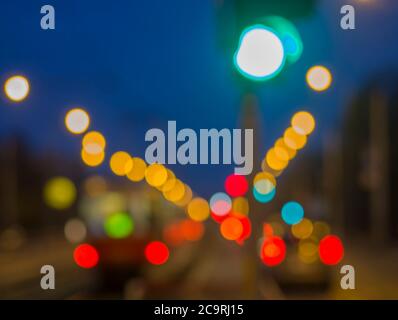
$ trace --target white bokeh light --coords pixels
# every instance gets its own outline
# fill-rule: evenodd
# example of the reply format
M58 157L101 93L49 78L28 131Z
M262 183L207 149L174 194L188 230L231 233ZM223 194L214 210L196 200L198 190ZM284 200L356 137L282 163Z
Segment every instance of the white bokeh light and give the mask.
M7 79L7 80L4 85L4 90L8 98L13 101L18 102L19 102L25 99L29 93L30 89L30 86L28 81L25 77L21 76L14 76Z
M64 229L64 233L67 240L71 243L80 243L84 241L86 237L87 233L87 230L85 225L83 221L77 218L72 218L66 222Z
M283 44L277 35L269 29L261 25L257 25L248 29L242 35L239 47L235 56L235 64L240 72L245 76L255 80L266 80L276 75L283 67L285 60L285 56Z
M71 110L66 114L65 119L65 124L68 130L69 131L74 134L80 134L86 131L88 128L90 124L90 118L87 112L84 110L80 108L76 108Z

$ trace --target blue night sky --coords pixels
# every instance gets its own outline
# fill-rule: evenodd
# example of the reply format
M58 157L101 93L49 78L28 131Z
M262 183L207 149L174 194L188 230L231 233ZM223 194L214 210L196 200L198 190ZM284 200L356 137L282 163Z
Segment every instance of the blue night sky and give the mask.
M218 40L214 0L158 0L138 1L124 0L114 1L70 0L66 1L2 0L0 6L1 47L0 52L0 79L2 83L11 74L22 73L31 80L31 96L17 107L2 97L0 108L0 138L15 133L23 135L35 152L54 151L79 160L80 139L67 133L63 125L63 118L68 109L75 106L84 106L92 115L92 128L103 132L108 140L108 152L124 149L143 158L147 144L144 140L145 131L154 127L166 128L167 120L176 120L178 128L234 128L238 126L238 118L243 92L234 70L231 57L226 55ZM311 151L319 145L323 133L338 130L345 107L356 91L378 72L398 67L398 48L396 33L398 29L398 2L393 0L324 0L319 2L313 16L304 20L294 21L302 37L304 49L301 59L282 73L283 80L275 84L264 83L258 90L265 151L289 124L291 115L303 107L313 113L317 120L318 127L313 137ZM231 172L232 167L208 166L185 167L175 166L176 173L195 189L201 191L211 184L210 192L221 189L224 177ZM312 64L324 64L332 70L335 80L332 89L320 95L310 91L305 85L305 72ZM340 7L344 4L356 4L356 31L344 31L340 29ZM45 4L54 5L56 10L56 31L44 31L40 29L40 7ZM205 176L212 177L212 181L196 178ZM259 162L255 160L255 169Z

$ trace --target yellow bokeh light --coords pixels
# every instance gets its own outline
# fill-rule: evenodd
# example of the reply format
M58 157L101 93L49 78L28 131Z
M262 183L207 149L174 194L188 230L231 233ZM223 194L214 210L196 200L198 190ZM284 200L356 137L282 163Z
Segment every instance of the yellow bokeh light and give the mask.
M177 205L181 207L188 205L188 203L192 200L193 194L192 190L189 186L185 184L184 196L179 200L174 202Z
M275 177L275 178L280 176L283 171L284 170L275 170L270 168L267 163L266 158L265 156L264 158L261 162L261 168L263 172L266 172L270 174Z
M286 153L287 151L288 156L288 160L289 160L293 159L296 155L297 154L296 150L293 149L287 146L284 141L283 138L279 138L275 143L275 148L281 148L285 150Z
M172 179L168 179L159 189L163 192L167 192L171 190L174 186L178 179L176 178L170 178Z
M145 173L147 166L144 160L140 158L136 157L133 157L132 160L133 164L132 168L127 174L127 178L132 181L135 182L137 182L143 180L145 176Z
M331 85L332 81L332 75L330 71L326 67L322 66L312 66L308 71L306 75L306 79L307 83L311 89L312 89L319 92L327 90Z
M292 226L291 229L292 233L296 238L301 239L305 239L311 236L313 231L313 225L310 219L304 218L298 223Z
M155 163L151 163L147 168L145 172L145 178L148 184L154 187L159 187L163 185L167 180L168 176L168 172L166 168L161 164Z
M65 117L65 124L68 131L74 134L81 134L85 132L88 128L90 124L90 118L88 113L84 110L80 108L75 108L69 111L68 111Z
M167 172L167 177L165 182L161 185L156 187L159 191L167 191L171 189L174 184L176 180L175 174L169 169L166 168Z
M94 131L90 131L84 135L82 142L82 146L85 151L89 154L98 154L104 151L106 145L106 141L104 137L100 132Z
M317 239L319 240L328 235L331 233L331 229L329 225L325 222L321 221L316 221L313 225L313 236Z
M232 212L243 215L246 215L246 217L249 213L249 203L246 197L237 197L232 200Z
M11 100L15 102L19 102L25 99L28 95L30 90L30 86L29 81L25 77L18 75L11 77L7 79L4 85L4 90L7 97Z
M292 118L291 125L292 127L298 134L303 135L308 135L312 133L315 128L315 120L313 116L308 112L304 111L300 111L295 114Z
M126 152L122 151L118 151L111 156L110 163L110 167L113 173L119 176L123 176L128 174L133 168L133 161L130 155Z
M279 146L274 146L273 150L274 150L275 155L277 159L283 162L288 162L289 160L289 155L288 151L284 148Z
M187 210L187 212L190 218L195 221L202 221L206 220L209 216L210 212L209 204L208 203L205 199L199 197L195 197L197 198L192 199L188 205Z
M184 198L186 190L185 184L179 180L177 179L175 182L175 183L171 189L167 191L163 192L164 197L169 201L174 202L174 203L178 202Z
M275 148L271 148L267 153L266 158L267 165L272 169L278 171L285 169L288 164L288 155L286 151L285 151L284 155L286 158L286 160L283 160L278 157L276 152ZM279 148L279 150L284 150L281 148Z
M318 246L316 242L312 239L308 239L300 240L300 241L298 245L298 251L299 259L303 262L307 264L310 264L315 262L318 258Z
M105 154L103 151L97 154L91 154L87 153L84 149L81 152L81 156L82 160L87 166L94 167L98 166L103 163L103 162L105 158Z
M261 173L257 173L253 180L253 184L256 184L258 181L263 180L267 180L271 182L274 187L276 187L276 180L274 176L270 173L266 172L259 172Z
M285 144L290 148L296 150L302 149L306 144L307 140L306 136L298 134L292 127L289 127L285 132L283 138Z
M56 177L51 179L45 184L43 193L45 202L49 207L60 210L68 208L72 205L76 198L76 188L73 182L69 179L65 177Z

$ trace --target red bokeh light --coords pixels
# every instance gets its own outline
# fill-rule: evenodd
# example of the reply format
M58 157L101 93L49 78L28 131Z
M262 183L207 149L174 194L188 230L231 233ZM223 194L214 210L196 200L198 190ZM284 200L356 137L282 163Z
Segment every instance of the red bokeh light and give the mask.
M242 236L243 232L243 226L241 222L238 218L231 216L230 216L223 221L220 226L220 232L223 237L228 240L236 240L238 239Z
M335 265L339 263L342 259L344 255L344 247L340 238L334 235L328 235L321 240L319 244L319 256L322 262L327 265Z
M145 249L145 256L148 261L152 264L157 265L161 265L167 262L167 261L169 257L169 250L167 246L162 242L158 241L153 241L148 244Z
M249 185L245 177L245 176L240 175L232 174L226 178L225 183L225 189L228 194L232 197L237 197L245 195L247 193Z
M163 231L163 237L168 244L175 247L182 245L185 241L186 240L183 233L181 229L180 222L175 222L171 224L166 226L165 227Z
M77 265L83 268L91 268L95 267L98 263L99 259L99 255L96 249L92 246L88 244L82 244L75 248L73 255L75 261Z
M218 215L211 211L210 214L211 218L216 222L220 224L221 223L228 217L230 216L229 214L221 216Z
M251 226L251 222L249 218L247 216L234 214L235 218L236 216L240 221L243 227L243 231L239 239L236 240L238 244L243 244L244 241L250 237L252 228Z
M263 234L265 238L272 237L274 233L272 225L268 223L264 223L263 226Z
M284 240L277 236L273 236L265 239L263 244L261 248L261 258L264 264L270 267L276 266L283 262L285 258L286 254L286 246Z
M180 226L181 232L185 240L190 241L196 241L200 240L203 236L204 232L204 228L203 223L195 221L188 219L184 219L186 220L181 221Z

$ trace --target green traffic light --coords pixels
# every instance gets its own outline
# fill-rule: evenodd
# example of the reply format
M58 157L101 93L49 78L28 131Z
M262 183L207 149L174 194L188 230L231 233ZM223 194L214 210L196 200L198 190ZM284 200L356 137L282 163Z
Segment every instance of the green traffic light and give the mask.
M238 47L234 55L234 64L238 71L245 77L254 81L264 81L269 80L277 76L282 70L286 63L293 64L301 57L303 50L303 44L300 36L296 28L290 21L278 16L270 16L261 20L261 24L257 24L249 27L244 30L241 35Z
M241 35L238 48L234 55L234 63L238 71L244 76L255 81L264 81L272 78L279 74L285 63L285 52L282 41L272 29L262 24L258 24L245 29Z

